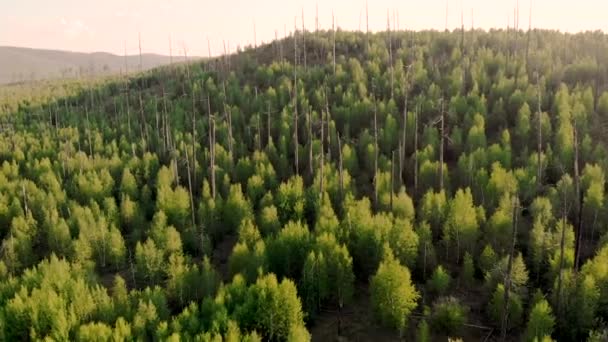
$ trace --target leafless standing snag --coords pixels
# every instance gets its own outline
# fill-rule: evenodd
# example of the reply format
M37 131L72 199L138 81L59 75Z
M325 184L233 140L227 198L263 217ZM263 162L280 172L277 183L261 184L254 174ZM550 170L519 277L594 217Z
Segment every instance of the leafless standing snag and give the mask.
M209 150L210 156L209 160L210 164L211 184L211 189L212 197L214 200L216 195L215 172L215 125L213 116L211 112L210 99L209 92L207 92L207 103L209 123Z
M261 131L260 118L261 114L259 113L258 112L256 116L257 120L257 150L260 151L261 149Z
M191 81L190 73L189 64L186 47L184 45L183 52L184 50L184 55L187 77L187 81L190 87L192 106L191 118L192 128L191 134L192 136L192 165L188 164L188 177L192 179L194 184L196 184L196 176L195 172L196 168L196 99L194 91L194 85ZM192 198L192 183L189 179L189 189ZM188 153L186 148L186 150L186 156Z
M414 135L414 197L416 198L417 194L418 182L418 116L419 106L417 106L414 115L415 122Z
M301 12L302 30L302 40L303 46L302 44L303 56L303 61L304 69L306 72L307 68L307 64L306 47L306 43L305 36L306 32L305 27L304 14L303 7Z
M168 127L167 108L166 95L164 87L164 85L162 85L161 92L162 90L163 110L162 120L163 124L163 146L165 153L168 149Z
M312 136L312 118L311 111L308 111L306 115L308 129L308 133L307 135L308 139L309 167L309 171L310 177L314 179L313 166L313 140L314 140Z
M124 43L124 52L125 74L125 86L126 106L128 135L129 141L131 137L131 132L130 107L129 102L130 92L128 70L128 62L126 44L126 40Z
M333 53L333 68L334 76L336 73L336 33L334 23L335 25L334 18L334 13L332 9L332 33Z
M87 142L89 146L89 157L92 158L93 156L92 144L91 137L91 131L90 124L88 107L85 102L84 108L85 106L86 126L87 138Z
M191 214L192 226L196 228L195 215L194 211L195 212L193 196L192 189L192 182L191 171L190 173L191 168L190 159L187 152L185 153L186 163L187 167L189 171L188 174L188 184L190 196L189 195L190 203Z
M324 182L324 156L325 152L324 147L325 149L324 142L324 113L325 112L321 111L321 138L320 167L320 197L321 201L323 200L323 196L324 190L323 186Z
M366 51L369 55L370 44L369 37L369 24L368 5L368 1L366 0L366 9L365 7L366 13Z
M377 114L377 105L375 96L373 100L374 102L374 183L374 204L377 209L378 207L378 152L378 147L379 149L378 140Z
M294 113L293 117L294 123L294 162L296 175L300 174L299 173L299 159L298 152L299 148L298 135L298 103L297 96L298 98L297 81L297 26L296 21L298 20L294 18L294 94L293 99Z
M526 71L528 71L529 61L529 50L531 34L532 16L532 0L530 0L529 19L529 25L526 40L525 62L526 64Z
M271 114L270 101L268 101L267 104L267 142L266 146L269 146L271 141Z
M169 37L169 50L170 62L170 66L174 65L173 64L172 46L172 39L170 34Z
M278 33L276 29L275 30L275 39L273 45L274 43L275 48L275 52L278 56L278 60L282 62L283 61L282 50L282 44L279 42L278 37Z
M390 95L392 99L394 96L394 75L392 45L392 41L391 30L389 12L387 9L387 31L389 50L389 59L390 81L390 85L391 91Z
M441 117L440 122L441 126L440 133L440 150L439 173L439 189L441 192L444 188L444 169L443 171L444 165L444 142L445 138L444 121L445 116L444 113L444 100L442 97L441 102Z
M210 70L212 69L213 63L211 63L212 59L211 58L211 54L210 41L208 36L207 38L208 56L208 60L207 65L208 65Z
M154 108L155 114L154 112L155 122L155 128L156 138L155 143L156 141L155 147L155 151L158 152L158 148L156 145L160 139L160 126L158 108L158 100L156 94L154 94Z
M540 78L538 72L536 73L537 83L538 100L537 113L537 172L537 192L540 192L542 185L542 162L541 158L542 150L542 122L541 101L541 97Z
M328 160L331 161L331 132L330 128L331 118L331 114L329 110L328 98L329 94L327 89L324 89L325 105L326 117L325 121L327 128L327 146ZM324 136L323 132L322 134L321 133L322 137Z
M254 42L254 49L258 50L257 49L257 39L256 24L254 19L253 22L253 26Z
M233 146L233 133L232 129L231 110L230 105L226 104L226 90L225 81L223 81L223 98L224 96L223 105L228 125L228 137L229 141L228 143L230 159L232 159L234 155ZM256 99L257 97L257 87L256 89Z
M342 150L341 141L339 133L337 135L338 146L339 166L339 189L340 201L344 200L343 199L343 191L344 193L343 184L343 165Z
M403 81L404 85L404 106L403 115L402 138L401 150L400 159L400 168L399 166L400 175L403 185L406 181L405 178L404 169L406 157L407 120L408 97L409 95L409 74L411 69L412 63L406 67L406 73Z
M140 121L141 119L140 130L140 135L142 140L144 144L144 149L147 149L148 145L148 138L146 119L144 110L143 105L142 94L141 96L142 90L140 89L138 93L139 103Z
M395 152L393 149L391 156L391 168L390 183L391 181L390 190L390 210L392 213L393 209L393 205L394 187L394 170L395 156Z
M224 39L223 41L223 52L224 50L223 59L223 77L225 80L227 75L228 69L228 56L226 48L226 43Z

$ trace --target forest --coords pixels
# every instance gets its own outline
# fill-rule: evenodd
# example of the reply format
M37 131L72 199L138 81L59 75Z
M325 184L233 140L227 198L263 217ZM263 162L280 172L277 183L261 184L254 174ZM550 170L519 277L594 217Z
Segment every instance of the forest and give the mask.
M457 341L604 341L608 340L608 201L605 197L608 166L608 35L598 31L572 34L546 30L514 30L395 31L390 29L374 33L335 30L295 30L289 36L222 56L193 61L184 56L170 66L108 78L48 82L41 86L20 85L0 87L0 340L113 341L331 341L354 340Z

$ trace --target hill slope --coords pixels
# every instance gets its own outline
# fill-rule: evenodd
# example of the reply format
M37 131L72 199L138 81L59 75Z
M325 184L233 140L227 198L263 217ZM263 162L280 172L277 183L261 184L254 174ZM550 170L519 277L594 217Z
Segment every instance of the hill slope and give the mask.
M104 52L86 53L55 50L49 50L4 46L0 46L0 67L0 84L4 84L16 82L67 77L76 77L80 75L105 75L118 73L124 69L125 62L124 57ZM145 70L170 63L170 57L156 54L142 54L143 69ZM139 69L139 55L127 56L128 69L133 70Z
M450 335L465 341L520 341L525 340L606 341L608 312L608 200L608 141L608 35L595 32L573 35L553 31L517 32L475 30L463 32L399 32L368 34L347 31L307 33L211 60L163 67L125 77L45 82L0 88L0 340L56 339L89 341L95 336L113 336L119 340L183 340L312 341L446 341ZM3 88L26 94L21 98L2 95Z

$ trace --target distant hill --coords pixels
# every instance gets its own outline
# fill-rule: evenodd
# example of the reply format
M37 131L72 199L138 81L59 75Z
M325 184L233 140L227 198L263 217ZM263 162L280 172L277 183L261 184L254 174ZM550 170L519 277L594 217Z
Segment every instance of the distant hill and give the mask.
M125 57L104 52L86 53L4 46L0 46L0 84L46 79L67 78L89 75L107 75L120 73L125 67ZM156 54L142 54L142 64L144 70L170 63L170 57ZM139 70L139 55L129 55L127 59L129 71Z

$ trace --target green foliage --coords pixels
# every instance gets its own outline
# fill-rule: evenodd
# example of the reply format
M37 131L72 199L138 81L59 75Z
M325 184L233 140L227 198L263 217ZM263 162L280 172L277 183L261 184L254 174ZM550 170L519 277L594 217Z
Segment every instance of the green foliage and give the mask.
M547 301L543 299L535 304L532 308L529 315L525 336L527 341L541 340L545 336L549 336L552 334L555 323L555 319L553 315L551 307Z
M505 289L503 284L498 284L494 292L488 305L488 312L496 327L501 327L503 321L505 305ZM523 304L517 293L511 292L510 291L507 308L507 329L513 329L519 326L521 323L523 315Z
M286 340L292 333L302 338L307 336L303 321L303 315L301 306L294 283L286 278L279 283L274 275L270 274L259 278L254 285L249 288L241 308L238 312L239 321L247 328L263 332L265 337L269 340Z
M519 254L513 257L511 271L509 275L511 283L511 292L516 293L522 296L527 293L526 287L528 282L528 272L521 254ZM505 256L494 265L490 272L486 273L486 286L489 292L496 288L497 285L503 283L508 271L508 256Z
M422 320L418 325L416 336L416 341L419 342L430 342L431 340L431 334L430 330L429 325L426 320Z
M472 257L469 253L465 253L463 260L463 262L460 277L461 275L461 280L464 286L469 286L474 283L475 278L475 269L474 262Z
M437 299L433 305L431 320L433 329L440 332L451 336L459 334L467 320L469 308L460 304L459 300L453 297L442 297Z
M447 249L454 248L456 255L456 262L460 260L461 250L471 253L475 251L475 247L479 234L479 229L480 221L484 220L485 215L474 207L472 195L469 188L464 191L459 188L454 198L450 203L446 221L443 228L443 240L445 241Z
M451 282L451 277L440 264L435 270L432 275L428 282L428 287L432 292L438 296L442 296L442 295L446 294Z
M311 237L307 226L300 222L289 222L279 233L276 237L269 242L267 248L267 258L269 266L269 270L276 274L279 277L288 277L294 279L299 279L307 256L311 246Z
M405 327L410 313L416 308L419 295L411 281L409 270L390 256L388 259L381 262L377 272L372 278L370 285L371 298L374 309L378 318L383 324L397 329L402 332Z
M498 323L504 302L504 285L512 235L514 201L520 205L509 301L511 339L575 341L605 339L604 319L608 316L607 220L606 199L608 91L601 81L608 68L605 35L598 31L570 35L537 29L523 58L506 31L474 32L392 32L372 34L337 30L298 34L297 65L283 54L295 36L271 44L237 51L227 59L200 60L118 78L18 84L0 88L0 340L109 340L210 341L311 340L303 320L315 325L320 310L359 313L352 302L356 283L370 283L372 302L380 322L404 332L418 296L410 277L441 297L418 325L420 341L459 333L468 311L448 296L456 294L477 313L474 321ZM581 220L581 267L575 269L575 249ZM548 304L538 292L529 302L528 286L549 291ZM482 302L470 301L482 284L477 269L485 281ZM523 306L530 312L527 330L523 332ZM342 324L340 334L353 337L350 324ZM449 286L448 271L458 276L458 286ZM577 149L579 173L575 175L574 160Z

